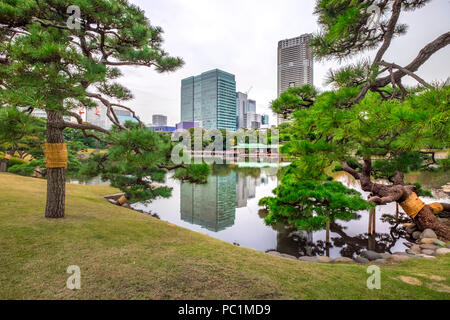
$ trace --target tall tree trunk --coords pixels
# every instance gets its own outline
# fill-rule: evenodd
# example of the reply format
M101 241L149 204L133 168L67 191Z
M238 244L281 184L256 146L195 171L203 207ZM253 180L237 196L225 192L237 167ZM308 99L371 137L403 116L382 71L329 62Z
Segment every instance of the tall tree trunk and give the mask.
M5 157L0 160L0 172L6 172L7 170L7 165L9 160L6 156L6 155L13 156L15 152L15 149L11 149L5 156Z
M47 198L45 216L47 218L63 218L65 214L65 168L47 168ZM62 116L55 111L47 111L47 143L64 143L63 132L63 128L53 125L62 122Z

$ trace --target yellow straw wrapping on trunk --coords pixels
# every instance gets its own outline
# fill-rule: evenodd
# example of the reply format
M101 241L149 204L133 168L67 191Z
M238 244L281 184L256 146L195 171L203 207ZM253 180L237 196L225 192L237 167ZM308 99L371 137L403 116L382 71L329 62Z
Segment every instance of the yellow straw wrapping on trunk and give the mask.
M68 158L67 147L66 143L45 143L44 148L46 163L46 168L67 168L67 162Z
M121 205L122 205L127 202L127 198L123 195L116 201Z
M420 200L416 194L417 193L412 193L409 197L408 199L403 202L400 203L401 208L402 207L406 214L412 218L416 218L415 217L425 205L425 203L421 200Z
M429 204L429 205L433 210L436 215L438 213L444 211L443 205L440 203L437 202L433 203Z

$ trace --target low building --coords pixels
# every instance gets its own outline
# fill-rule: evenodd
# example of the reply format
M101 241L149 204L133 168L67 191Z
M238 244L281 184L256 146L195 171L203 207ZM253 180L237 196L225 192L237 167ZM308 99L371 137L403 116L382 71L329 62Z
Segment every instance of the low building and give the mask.
M186 130L188 130L192 128L195 128L200 127L200 123L198 122L188 121L184 121L177 124L176 125L176 131L179 132Z
M151 130L159 132L166 132L171 133L175 132L176 128L177 127L169 126L152 126L150 127L146 127L150 130Z

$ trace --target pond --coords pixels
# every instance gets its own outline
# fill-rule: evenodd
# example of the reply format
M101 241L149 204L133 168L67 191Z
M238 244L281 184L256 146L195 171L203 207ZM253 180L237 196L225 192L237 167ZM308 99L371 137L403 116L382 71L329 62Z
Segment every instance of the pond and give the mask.
M328 256L332 258L343 256L352 258L367 249L382 252L392 253L405 250L406 234L401 227L402 223L409 221L408 217L400 212L397 221L395 203L376 207L376 221L374 233L368 235L369 211L360 211L352 221L335 221L330 224L329 229L313 232L298 231L282 224L267 226L263 220L267 213L257 204L260 198L271 195L271 191L278 185L277 168L248 168L224 166L214 166L207 184L195 185L168 178L167 185L173 188L171 198L155 200L151 203L134 203L133 208L142 210L147 213L157 216L161 219L197 232L203 233L227 242L262 251L274 250L299 257L304 255L313 256ZM368 193L362 191L357 180L341 171L334 177L348 187L358 190L366 198ZM444 194L439 194L438 198L448 203L449 197ZM435 202L437 198L422 198L426 203Z

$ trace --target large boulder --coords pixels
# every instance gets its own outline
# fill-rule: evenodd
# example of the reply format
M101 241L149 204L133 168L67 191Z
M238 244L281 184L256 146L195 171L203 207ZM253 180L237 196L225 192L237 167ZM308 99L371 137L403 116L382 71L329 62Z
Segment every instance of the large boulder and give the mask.
M381 254L374 251L369 250L361 252L361 257L363 257L371 261L383 258Z

